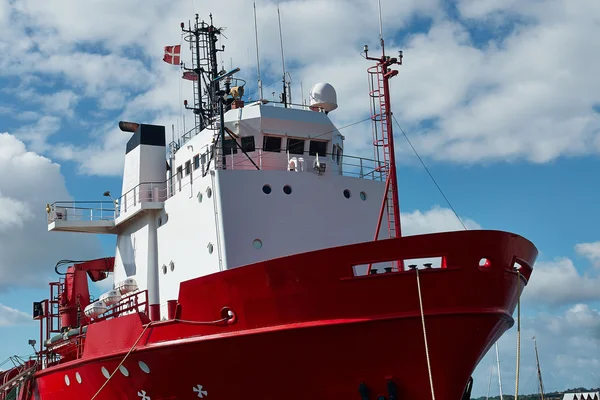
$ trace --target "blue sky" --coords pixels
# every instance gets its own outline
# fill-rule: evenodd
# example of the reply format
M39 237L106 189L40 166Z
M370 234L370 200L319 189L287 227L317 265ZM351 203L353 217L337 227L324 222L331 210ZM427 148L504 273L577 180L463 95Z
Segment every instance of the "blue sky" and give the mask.
M600 247L597 172L600 168L600 84L597 79L600 29L595 19L600 10L594 2L563 0L524 0L520 1L464 0L450 2L439 0L395 2L382 0L384 32L389 53L404 50L404 64L392 84L394 114L457 212L473 227L513 231L533 241L540 251L536 270L523 298L522 393L535 391L531 335L537 335L546 389L552 390L578 386L600 386L600 361ZM162 62L162 47L180 42L179 22L212 11L218 24L227 26L225 67L233 60L248 83L247 94L255 92L256 68L251 3L238 1L239 7L214 6L210 10L191 0L167 6L159 3L104 1L84 7L73 0L44 2L0 0L0 47L6 55L0 62L0 135L0 203L0 252L4 258L0 265L0 362L13 353L28 354L27 338L38 336L35 324L28 320L32 301L47 297L47 281L53 278L53 267L58 259L114 255L114 238L46 233L44 204L60 199L97 200L106 189L118 195L126 135L116 127L121 119L183 127L181 101L192 96L189 82L181 81L178 69ZM340 107L329 115L339 127L368 117L366 69L370 64L359 56L365 42L378 54L377 1L290 0L281 3L286 63L292 76L295 101L317 81L328 81L336 88ZM397 128L396 142L401 205L409 233L459 229L456 219ZM267 99L281 87L276 2L257 1L263 82ZM499 341L505 392L514 392L514 328ZM371 128L368 122L341 131L347 137L346 154L368 156ZM476 371L475 395L485 395L492 360L489 353ZM491 394L497 393L495 374ZM134 25L128 15L138 15ZM188 129L193 118L185 116Z

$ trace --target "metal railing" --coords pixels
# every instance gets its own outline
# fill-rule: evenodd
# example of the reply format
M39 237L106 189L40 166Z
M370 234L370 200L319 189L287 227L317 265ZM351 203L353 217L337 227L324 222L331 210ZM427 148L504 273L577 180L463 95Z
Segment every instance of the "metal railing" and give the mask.
M161 182L145 182L137 185L116 199L101 201L58 201L48 206L48 224L57 221L113 221L144 202L163 202L181 191L189 191L192 197L193 187L196 180L203 177L211 170L222 169L223 165L220 149L213 150L213 146L203 146L196 164L191 158L189 170L185 171L185 161L180 168L174 167L173 176ZM318 155L307 152L300 154L289 154L285 152L274 152L257 149L249 153L236 152L226 156L225 170L257 170L288 171L295 173L313 173L319 175L330 175L347 176L384 182L387 178L383 162L363 157L325 153Z

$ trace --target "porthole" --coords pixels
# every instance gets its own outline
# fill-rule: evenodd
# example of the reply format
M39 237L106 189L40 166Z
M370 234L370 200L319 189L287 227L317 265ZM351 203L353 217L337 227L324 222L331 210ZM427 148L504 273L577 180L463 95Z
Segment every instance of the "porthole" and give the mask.
M108 370L103 366L101 369L102 374L108 379L110 376L110 374Z
M213 246L212 242L211 244L210 242L207 247L209 255L210 254L212 254L214 249Z
M207 197L210 198L211 198L212 194L212 190L209 186L206 191Z
M201 203L203 199L203 195L202 192L198 192L197 197L199 203Z
M75 376L78 383L80 384L82 383L82 379L79 373L80 372L76 372L76 375Z
M173 261L171 261L170 264L170 270L173 271L174 271L175 266Z
M366 201L367 197L366 192L362 191L361 190L360 195L361 200Z
M69 375L65 375L64 379L67 386L70 386L70 380L68 376Z
M270 194L272 189L270 185L264 185L262 188L263 193L268 194Z
M255 239L252 244L255 249L259 249L262 248L263 243L262 242L260 239Z
M129 372L125 366L121 365L119 368L120 372L126 377L130 376L129 375Z
M150 369L146 363L142 361L139 361L138 364L140 369L147 374L151 373L150 372Z
M346 188L343 192L344 197L348 199L351 197L351 192L347 189Z
M292 190L291 186L289 185L285 185L283 188L283 192L288 195L291 194Z
M162 269L163 274L166 274L167 272L167 267L168 266L164 265L163 264Z

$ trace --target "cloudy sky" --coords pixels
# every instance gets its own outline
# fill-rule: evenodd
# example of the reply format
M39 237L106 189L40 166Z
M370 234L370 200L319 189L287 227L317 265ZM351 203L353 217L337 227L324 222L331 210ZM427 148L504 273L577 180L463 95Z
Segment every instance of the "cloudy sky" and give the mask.
M382 0L384 33L390 54L402 48L405 62L392 84L393 113L468 228L510 230L533 240L541 253L524 297L520 393L536 391L532 336L537 337L546 390L600 385L600 215L598 211L600 149L600 2L588 0ZM107 190L119 193L126 135L116 127L120 119L162 124L181 132L184 123L181 103L191 96L191 83L181 80L178 68L162 63L163 46L181 43L179 24L199 13L206 19L211 11L217 25L225 27L223 67L238 66L248 83L245 94L256 100L256 71L252 1L214 2L210 9L198 0L165 1L119 0L0 0L0 217L0 363L11 354L28 354L27 338L37 337L36 325L31 322L31 301L47 298L47 281L54 278L53 265L61 258L89 258L114 254L114 239L46 232L45 204L57 200L96 200ZM376 0L289 0L280 2L286 63L293 81L292 96L297 104L315 82L327 81L337 89L339 109L329 115L339 127L368 118L366 62L360 55L364 43L377 53L379 32ZM401 133L396 128L402 215L406 233L461 229L458 222ZM257 0L262 74L267 100L280 91L280 60L276 1ZM514 327L499 342L504 392L514 394L516 338ZM347 154L369 156L371 129L367 121L344 130ZM499 393L492 351L476 369L474 395L486 395L492 372L491 394Z

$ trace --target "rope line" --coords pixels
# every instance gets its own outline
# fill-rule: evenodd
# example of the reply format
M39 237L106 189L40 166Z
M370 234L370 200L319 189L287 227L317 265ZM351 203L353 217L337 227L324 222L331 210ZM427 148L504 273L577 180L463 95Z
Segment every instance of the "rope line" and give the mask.
M432 376L432 372L430 360L425 322L423 306L421 291L420 283L419 270L416 266L416 274L418 294L419 298L419 302L421 317L422 326L424 339L425 349L427 364L432 400L435 400L435 395Z
M518 277L517 286L517 293L518 297L517 308L517 345L516 366L516 370L515 393L515 400L518 400L519 386L519 378L520 356L520 343L521 329L520 306L520 292L521 276L520 271L517 270L517 279Z
M153 322L151 322L146 325L144 329L130 349L109 377L91 399L92 400L94 400L100 393L105 387L112 378L117 371L122 365L128 357L132 352L147 330L152 324L153 326Z
M398 122L395 116L393 114L392 116L398 127L411 147L413 151L419 160L429 176L432 180L439 191L447 203L450 208L453 212L465 230L468 230L462 220L457 213L444 193L418 153L412 144L407 135Z

